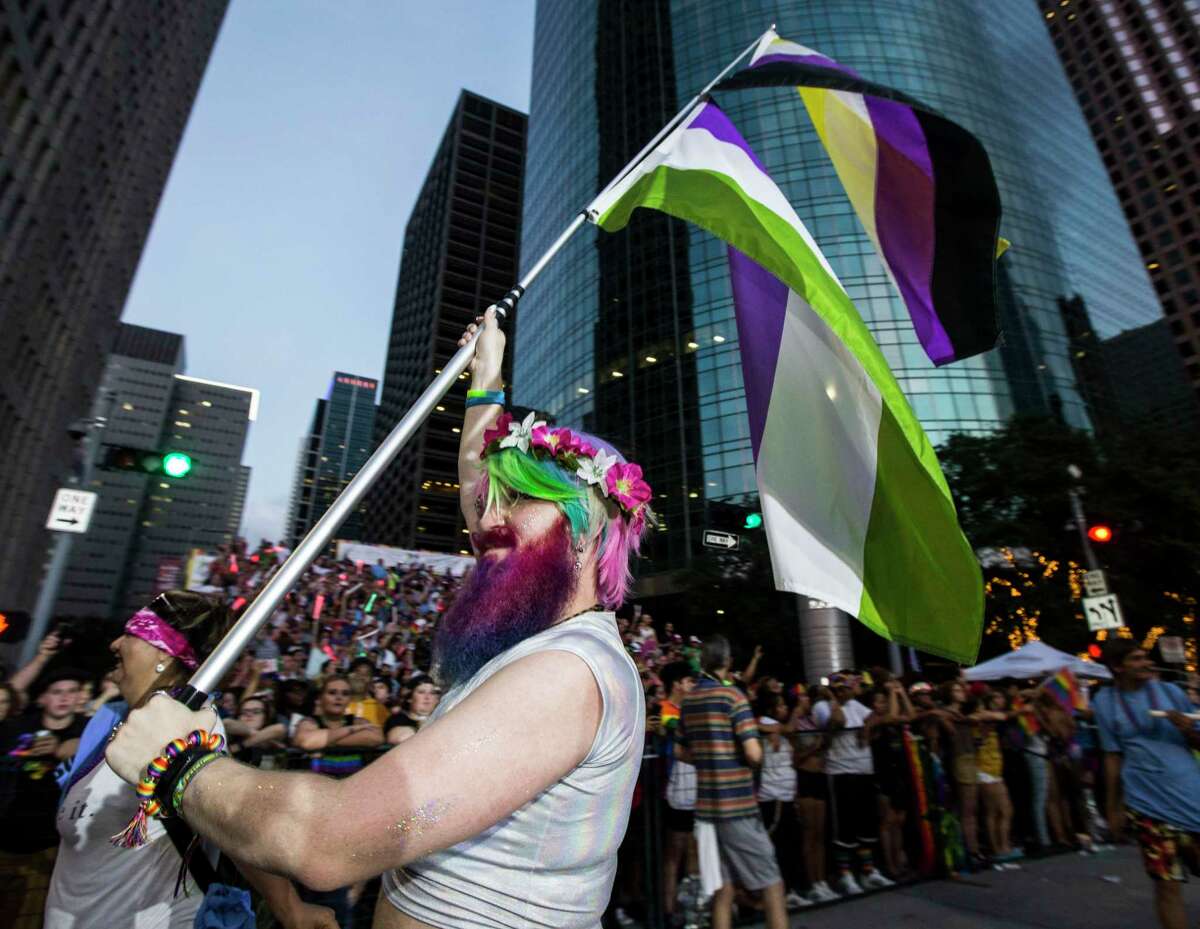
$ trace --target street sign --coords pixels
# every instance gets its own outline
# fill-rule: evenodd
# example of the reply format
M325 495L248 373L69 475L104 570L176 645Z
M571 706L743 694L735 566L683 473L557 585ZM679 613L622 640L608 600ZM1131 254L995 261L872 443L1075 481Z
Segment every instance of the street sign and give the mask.
M1088 570L1083 576L1085 592L1087 597L1101 597L1108 594L1108 590L1106 578L1103 570Z
M1113 629L1125 625L1116 594L1109 594L1103 596L1083 598L1083 607L1090 631Z
M83 534L87 532L98 495L94 492L77 490L68 488L58 488L46 524L46 528L58 531Z
M1163 660L1172 664L1186 664L1186 656L1183 637L1179 636L1163 636L1158 639L1159 650Z
M737 535L720 531L712 530L704 530L702 541L705 546L726 550L735 550L738 548L740 539Z

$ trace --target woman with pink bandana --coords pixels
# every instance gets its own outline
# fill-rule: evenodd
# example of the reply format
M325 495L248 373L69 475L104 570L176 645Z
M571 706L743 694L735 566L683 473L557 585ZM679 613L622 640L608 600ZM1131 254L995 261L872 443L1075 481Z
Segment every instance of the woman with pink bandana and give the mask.
M136 850L114 847L111 839L127 825L140 803L133 789L119 778L104 760L104 746L131 708L143 706L153 694L180 686L224 635L233 621L223 604L193 592L169 590L129 619L122 634L109 646L117 661L112 677L120 691L120 700L106 704L87 727L67 778L57 816L60 845L46 903L44 929L82 929L93 926L180 929L191 927L205 898L189 879L189 893L175 890L183 859L161 820L150 820L146 845ZM336 929L331 910L302 903L290 881L246 867L241 870L266 899L281 924L289 929ZM206 726L212 728L215 714L208 709ZM204 858L205 850L197 848L193 858Z
M630 562L653 515L641 469L592 436L505 414L501 370L505 340L490 310L478 328L460 447L460 500L478 563L435 630L433 659L443 696L427 723L413 736L358 773L340 782L310 774L256 771L226 758L208 759L187 784L176 807L190 825L241 859L320 890L384 875L374 923L376 929L454 929L465 926L597 929L615 878L617 850L627 827L644 741L645 705L638 671L623 646L614 613L631 585ZM188 734L212 718L160 697L134 713L110 746L108 757L121 776L135 783L168 740Z

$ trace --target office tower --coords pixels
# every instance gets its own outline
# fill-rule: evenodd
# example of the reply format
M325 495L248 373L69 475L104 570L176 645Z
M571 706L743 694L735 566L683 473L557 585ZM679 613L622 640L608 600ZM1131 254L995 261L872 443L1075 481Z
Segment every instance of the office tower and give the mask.
M378 446L457 349L457 339L478 314L505 294L517 281L526 116L489 99L462 91L406 227L375 438ZM458 497L457 455L466 381L450 392L373 489L367 504L367 541L413 548L457 552L468 548ZM518 310L504 325L510 335L521 317Z
M1072 356L1079 383L1101 443L1120 435L1152 435L1169 444L1194 443L1200 438L1200 405L1179 359L1168 321L1162 318L1104 339L1098 337L1084 302L1078 296L1059 302L1072 346Z
M160 578L180 580L190 550L231 543L240 521L250 469L240 463L248 427L257 409L258 391L185 376L185 339L180 335L122 323L104 371L92 414L107 418L107 426L98 433L97 465L87 488L100 494L88 532L76 538L55 609L58 614L111 617L133 608L157 591ZM146 453L146 457L177 450L192 457L192 471L182 478L111 467L110 454L117 449Z
M161 451L160 442L171 414L175 377L185 369L185 345L181 335L123 323L118 325L117 337L104 369L91 415L105 418L107 425L95 437L102 444L97 455L98 466L87 489L99 494L88 532L73 540L71 556L59 593L57 612L66 615L112 616L116 611L139 529L143 504L152 476L142 471L102 468L108 448L131 448L151 454Z
M1191 383L1200 391L1200 102L1200 6L1193 0L1037 0L1041 12L1126 215Z
M318 399L311 426L301 444L296 475L291 495L284 539L291 546L297 544L326 512L333 501L356 474L371 452L376 413L375 401L377 380L342 372L335 372L325 398ZM362 541L364 506L360 506L342 525L336 538Z
M141 516L123 595L127 609L135 609L162 588L158 578L184 564L193 549L209 550L234 541L231 514L244 496L250 469L240 463L250 425L256 419L260 393L255 389L179 374L174 377L171 403L159 448L183 452L192 458L192 470L184 478L172 479L163 475L152 476L142 505Z
M90 409L139 258L227 5L226 0L131 0L119 3L84 3L61 0L27 0L0 5L0 271L0 448L0 488L0 603L30 607L40 583L48 536L43 526L54 491L68 476L73 454L68 427Z

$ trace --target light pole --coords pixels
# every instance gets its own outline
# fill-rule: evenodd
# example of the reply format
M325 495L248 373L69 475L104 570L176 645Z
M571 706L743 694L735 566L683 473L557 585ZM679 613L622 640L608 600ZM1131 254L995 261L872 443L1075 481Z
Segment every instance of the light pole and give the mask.
M1084 513L1081 498L1084 489L1076 483L1067 490L1071 503L1073 518L1080 537L1084 553L1085 561L1090 571L1099 571L1101 567L1091 546L1088 534L1086 518ZM1077 466L1072 464L1067 467L1068 475L1077 483L1082 477L1082 470Z
M41 641L45 637L69 559L76 533L57 531L55 535L49 565L38 595L29 631L22 647L19 661L22 666L32 660ZM84 454L79 474L71 476L67 484L86 490L91 483L98 451L101 444L99 432L107 426L115 397L110 390L105 392L100 405L101 412L95 416L78 422L71 431L82 436Z

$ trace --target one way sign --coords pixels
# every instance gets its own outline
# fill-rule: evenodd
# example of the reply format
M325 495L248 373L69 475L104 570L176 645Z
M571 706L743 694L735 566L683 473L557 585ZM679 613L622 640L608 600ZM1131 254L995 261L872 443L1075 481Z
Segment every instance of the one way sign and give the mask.
M733 550L739 548L739 536L732 534L714 530L704 530L702 541L705 546L729 550Z
M46 528L58 531L78 533L82 534L87 532L98 495L94 492L77 490L68 488L59 488L56 493L52 507L46 523Z

